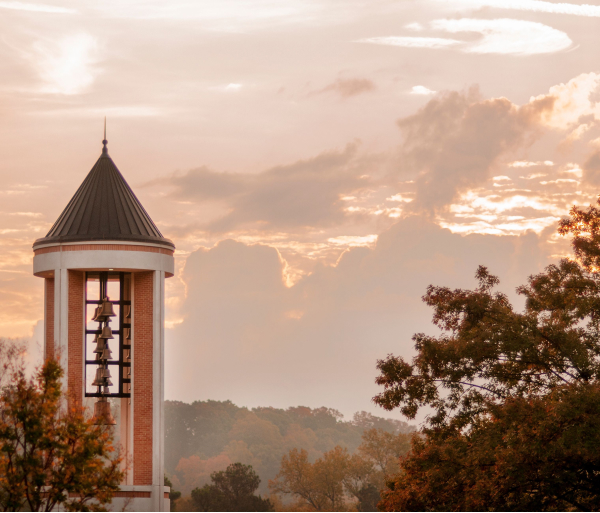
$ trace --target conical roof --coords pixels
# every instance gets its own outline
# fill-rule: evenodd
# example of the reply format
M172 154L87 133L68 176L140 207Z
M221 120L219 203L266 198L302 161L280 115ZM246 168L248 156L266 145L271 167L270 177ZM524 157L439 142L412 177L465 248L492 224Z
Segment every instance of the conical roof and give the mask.
M168 239L164 238L108 154L104 140L104 148L101 155L79 188L46 236L35 241L34 247L50 243L97 241L127 241L158 244L174 250L174 244Z

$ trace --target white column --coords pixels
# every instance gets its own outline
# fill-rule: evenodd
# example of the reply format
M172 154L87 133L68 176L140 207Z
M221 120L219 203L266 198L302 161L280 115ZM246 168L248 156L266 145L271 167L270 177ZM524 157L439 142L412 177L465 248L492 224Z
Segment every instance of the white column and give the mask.
M164 292L164 285L165 275L164 271L155 271L153 287L153 491L152 495L154 511L164 511L164 410Z
M67 391L68 377L68 271L65 269L55 269L55 277L54 324L54 342L55 354L63 370L63 374L62 383L63 391Z

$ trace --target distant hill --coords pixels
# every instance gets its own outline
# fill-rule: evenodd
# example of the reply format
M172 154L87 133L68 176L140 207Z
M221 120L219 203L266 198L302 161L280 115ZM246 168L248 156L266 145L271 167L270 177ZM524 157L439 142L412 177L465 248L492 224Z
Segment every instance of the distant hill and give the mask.
M193 488L209 483L211 472L225 469L230 463L239 462L252 465L261 478L260 493L268 494L268 480L273 479L278 472L282 456L294 448L307 450L312 461L337 445L347 448L350 453L354 453L361 442L361 435L365 429L378 428L393 433L406 433L414 431L415 427L401 421L378 417L366 412L358 412L351 421L345 421L339 412L330 408L291 407L285 410L267 407L249 409L237 406L229 401L197 401L191 404L175 401L165 401L165 469L175 489L188 496Z

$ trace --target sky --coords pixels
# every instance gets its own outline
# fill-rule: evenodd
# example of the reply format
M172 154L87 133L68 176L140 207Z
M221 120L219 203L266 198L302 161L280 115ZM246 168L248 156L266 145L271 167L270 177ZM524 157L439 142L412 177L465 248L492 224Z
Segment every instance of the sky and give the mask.
M32 276L32 242L45 235L101 153L103 119L107 116L109 153L163 234L175 242L176 276L167 281L166 398L187 401L226 398L241 406L324 406L337 408L349 419L357 410L401 418L374 405L376 362L390 354L413 358L413 333L434 333L430 310L420 301L428 284L472 288L477 265L485 265L502 280L500 286L521 309L514 287L569 253L569 242L556 234L557 221L574 205L586 206L596 200L600 183L600 4L535 0L207 0L54 1L46 3L0 0L0 308L0 336L29 339L31 363L39 361L43 313L43 280Z

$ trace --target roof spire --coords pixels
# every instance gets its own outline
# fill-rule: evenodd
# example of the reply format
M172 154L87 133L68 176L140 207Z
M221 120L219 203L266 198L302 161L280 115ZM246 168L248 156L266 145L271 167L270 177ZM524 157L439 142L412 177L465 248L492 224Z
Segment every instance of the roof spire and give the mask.
M106 118L105 116L104 123L104 137L103 142L102 140L103 146L102 155L108 155L107 147L106 130Z

